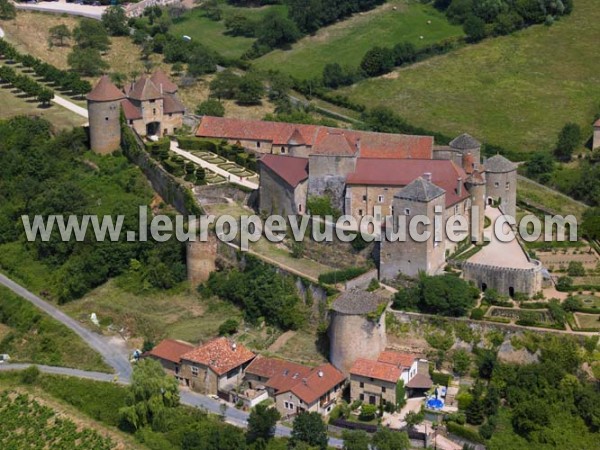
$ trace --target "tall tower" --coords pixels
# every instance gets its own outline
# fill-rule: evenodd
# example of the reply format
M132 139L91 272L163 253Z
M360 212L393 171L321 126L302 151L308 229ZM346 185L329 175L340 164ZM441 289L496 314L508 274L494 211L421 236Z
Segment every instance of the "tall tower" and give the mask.
M473 227L471 230L471 242L478 244L482 244L484 227L486 188L486 184L482 174L477 170L475 170L469 174L466 180L466 185L471 197L471 215L477 214L477 217L471 218L471 223Z
M92 151L101 154L108 154L118 149L121 143L120 104L121 100L126 96L109 80L108 76L104 75L95 87L87 96L87 102L89 121L90 145Z
M517 165L500 155L496 155L486 160L484 164L486 176L486 195L488 204L498 204L503 213L516 218L517 174Z
M442 226L441 241L435 241L434 223L436 215L442 217L445 210L445 190L439 187L431 182L431 174L427 173L422 177L417 178L394 195L393 206L393 227L395 232L405 230L405 242L397 241L388 241L386 237L382 235L380 254L380 279L393 279L400 273L413 277L422 272L433 275L445 264L445 244ZM422 240L417 236L411 236L411 229L409 225L413 221L415 222L416 234L423 235L427 232L431 233L428 239ZM426 216L430 221L430 225L418 224L417 216Z
M461 152L463 157L463 167L464 165L464 159L469 152L472 156L473 169L478 168L481 163L481 143L474 138L470 135L465 133L452 140L448 145L453 149Z

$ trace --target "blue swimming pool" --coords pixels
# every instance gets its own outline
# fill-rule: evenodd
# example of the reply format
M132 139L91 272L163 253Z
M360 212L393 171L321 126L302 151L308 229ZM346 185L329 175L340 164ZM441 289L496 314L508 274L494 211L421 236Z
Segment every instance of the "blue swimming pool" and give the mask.
M426 408L434 410L441 410L444 406L444 401L440 399L438 399L434 397L431 397L426 400Z

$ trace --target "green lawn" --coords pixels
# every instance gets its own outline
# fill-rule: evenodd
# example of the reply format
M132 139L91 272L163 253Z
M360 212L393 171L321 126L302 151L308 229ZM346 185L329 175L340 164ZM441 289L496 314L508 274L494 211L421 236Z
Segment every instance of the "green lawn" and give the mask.
M223 1L221 7L223 14L223 20L216 22L204 16L204 12L199 8L195 8L185 14L180 18L175 20L170 32L177 36L186 35L226 57L233 58L238 58L251 47L255 39L238 36L229 36L225 34L226 30L224 24L224 19L230 15L239 14L253 20L258 20L264 16L269 10L277 10L286 15L286 7L282 5L268 6L254 8L236 7L227 4Z
M339 92L367 106L388 105L413 124L452 135L468 132L483 141L501 145L514 150L549 150L555 142L557 134L566 122L574 121L591 133L591 123L600 103L600 60L598 53L600 11L596 0L576 0L573 14L557 22L552 27L535 26L511 36L489 39L479 44L468 46L446 55L433 58L383 77L364 81L354 86L343 89Z
M321 29L313 36L305 37L293 46L291 50L276 50L257 60L254 64L261 69L278 69L289 73L299 78L307 78L321 75L324 65L334 62L354 67L359 65L365 53L375 45L391 46L403 41L409 41L419 46L433 43L449 37L462 35L462 29L448 23L444 15L431 7L412 0L391 0L382 6L369 12L355 15L349 19Z
M600 330L600 315L595 315L579 313L574 313L580 328L589 329L595 328Z

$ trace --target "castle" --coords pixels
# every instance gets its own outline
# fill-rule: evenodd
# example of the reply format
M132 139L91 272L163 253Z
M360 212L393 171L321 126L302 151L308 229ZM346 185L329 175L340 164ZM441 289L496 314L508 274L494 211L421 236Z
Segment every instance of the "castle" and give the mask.
M121 111L128 125L140 136L152 136L161 137L173 133L178 129L182 127L185 108L177 96L177 85L170 80L164 72L157 70L150 78L142 77L126 86L123 91L117 88L107 76L103 76L95 87L87 96L91 150L101 154L107 154L119 149L121 142Z
M470 227L468 235L473 243L483 244L484 214L486 206L496 205L503 213L516 217L517 165L500 155L481 161L481 144L470 135L464 134L451 141L448 146L435 146L433 137L368 132L309 125L209 117L203 117L196 133L198 137L223 139L260 154L260 177L259 208L262 214L307 214L307 202L312 197L327 196L335 209L358 220L367 215L374 215L376 221L383 221L384 216L392 216L394 224L403 216L425 215L432 219L437 211L443 212L444 220L456 214L465 217ZM443 237L440 242L430 239L424 242L416 242L409 238L406 242L389 242L383 239L378 250L379 275L381 279L393 279L399 274L414 276L421 272L439 274L459 244ZM479 280L478 285L494 286L494 282Z

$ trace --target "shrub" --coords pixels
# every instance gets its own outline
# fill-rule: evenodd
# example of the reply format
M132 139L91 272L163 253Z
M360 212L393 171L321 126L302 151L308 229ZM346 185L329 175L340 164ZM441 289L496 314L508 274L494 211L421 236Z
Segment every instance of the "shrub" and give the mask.
M438 384L444 386L448 386L451 382L453 377L449 374L442 373L438 372L432 372L431 374L431 378L434 384Z
M196 150L207 151L215 153L217 150L217 144L209 140L193 137L182 136L177 138L178 144L180 148L187 150Z
M470 441L478 443L484 443L484 439L477 433L465 427L453 422L447 422L447 428L448 432L456 435Z
M484 317L485 313L483 309L479 308L476 308L471 311L471 316L470 314L471 319L476 320L482 320Z
M334 284L345 281L350 280L359 276L367 272L369 268L363 267L350 267L352 268L343 269L335 271L327 272L323 274L319 275L318 279L320 283L329 284Z
M377 411L377 405L366 404L362 405L360 414L359 415L359 420L364 421L370 421L374 419Z
M23 370L20 374L20 379L23 384L30 385L36 383L40 375L40 371L38 367L33 365Z
M229 319L227 320L221 324L218 331L220 336L230 335L234 334L238 331L239 323L237 320L233 319Z

